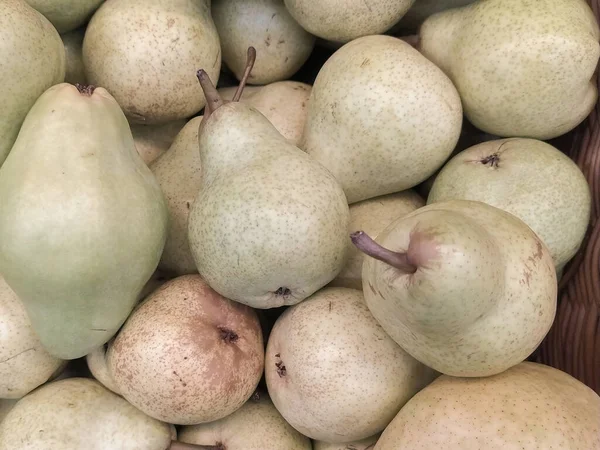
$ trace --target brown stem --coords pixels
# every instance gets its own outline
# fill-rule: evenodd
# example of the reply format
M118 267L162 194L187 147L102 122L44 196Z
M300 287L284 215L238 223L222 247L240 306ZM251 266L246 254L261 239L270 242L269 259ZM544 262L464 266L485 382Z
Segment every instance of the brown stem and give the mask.
M210 79L209 75L202 69L197 71L197 76L205 97L206 99L206 103L204 115L204 120L206 120L210 115L214 111L223 104L223 100L216 88Z
M96 87L92 85L88 85L76 83L75 85L78 90L82 95L91 96L94 92Z
M416 273L417 268L409 260L407 254L405 253L394 252L383 247L376 242L365 233L362 231L351 233L350 237L353 243L360 251L373 258L381 261L399 270L408 274Z
M255 63L256 57L256 51L254 47L250 46L247 52L247 60L245 70L242 78L234 95L232 99L233 102L238 102L240 99L248 79Z
M208 445L190 444L177 441L172 441L170 447L166 450L224 450L224 446L220 444L214 445Z

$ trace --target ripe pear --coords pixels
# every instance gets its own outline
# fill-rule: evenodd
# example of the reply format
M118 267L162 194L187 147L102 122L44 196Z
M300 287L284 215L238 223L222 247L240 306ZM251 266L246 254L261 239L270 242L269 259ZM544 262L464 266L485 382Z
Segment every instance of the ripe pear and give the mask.
M120 394L132 404L150 416L170 423L184 425L203 423L220 419L234 412L246 402L256 389L264 369L264 345L260 324L256 313L250 308L222 297L213 290L197 275L187 275L170 280L153 293L136 308L108 348L107 359L108 372Z
M187 123L178 134L168 151L152 163L150 167L162 189L166 199L170 218L167 240L160 260L159 267L166 272L178 276L198 272L190 249L188 237L188 218L191 207L201 187L202 179L201 161L198 146L198 131L203 116L193 118Z
M321 441L313 441L313 450L374 450L375 445L381 433L376 434L376 435L357 441L345 444L339 444L329 443Z
M59 33L63 34L71 31L85 24L103 2L105 0L26 0L26 2L46 17L52 23Z
M80 28L61 35L62 40L65 48L66 56L66 67L65 82L72 84L87 84L84 65L83 64L82 48L85 32L85 28Z
M157 267L166 239L168 214L163 195L155 178L136 152L129 126L117 102L105 89L62 83L47 90L28 113L14 147L0 170L0 272L23 303L42 344L51 355L63 359L75 359L83 356L109 340L123 323L136 303L138 295Z
M482 378L460 378L441 376L411 399L386 429L377 443L374 450L415 450L420 449L469 450L491 450L518 449L526 450L551 449L587 450L600 448L600 397L591 389L568 374L551 367L531 362L523 362L498 375Z
M308 102L312 87L305 83L290 80L271 83L263 87L253 86L246 86L239 101L255 108L267 118L280 133L294 145L298 146L305 125L308 108ZM230 100L235 93L236 87L227 87L218 90L223 99Z
M66 64L64 47L60 37L56 30L48 20L22 0L3 0L0 4L0 42L2 42L2 64L0 64L0 97L2 101L2 113L0 117L0 166L2 165L15 141L26 115L37 99L48 88L64 81Z
M219 38L211 16L210 0L106 0L88 24L83 47L83 54L87 77L90 83L106 88L118 101L130 121L134 123L158 124L191 117L205 107L205 98L197 87L197 81L194 75L198 66L205 68L215 82L218 78L221 66L221 54Z
M360 290L333 287L320 290L308 299L288 309L279 317L269 337L265 362L265 377L271 399L284 418L297 430L313 439L336 443L343 443L363 439L383 430L408 399L430 382L437 374L410 356L391 339L378 324L369 311Z
M521 362L533 352L548 332L555 318L557 295L557 277L549 250L533 231L516 216L482 202L463 200L452 200L428 205L391 223L374 241L361 231L351 235L356 246L370 256L363 265L363 289L366 302L371 312L387 333L406 351L424 364L444 374L469 377L491 376Z
M58 370L63 366L63 361L50 355L43 347L33 329L24 306L12 289L8 286L2 276L0 276L0 398L19 399L45 382Z
M449 9L461 7L473 3L478 0L417 0L401 19L398 23L393 26L391 30L392 33L400 31L409 32L416 32L420 26L429 16Z
M591 193L586 179L579 167L568 157L550 144L534 139L510 138L486 142L469 148L452 158L437 176L428 198L428 203L457 199L481 201L506 211L518 217L535 231L548 248L558 272L574 256L581 245L588 227L591 211Z
M526 137L545 140L565 134L583 121L595 106L598 96L594 75L600 55L600 30L594 14L585 0L540 0L533 2L522 0L480 0L470 5L442 12L429 17L420 28L420 51L443 70L453 81L461 96L466 117L481 130L503 137Z
M191 251L200 274L215 291L228 298L256 308L269 308L298 303L331 281L343 267L347 255L348 204L342 189L332 174L323 166L284 138L263 114L256 109L238 101L237 94L232 102L224 103L205 72L200 70L197 75L209 101L198 133L202 171L202 187L192 206L188 221L188 234ZM251 47L247 73L251 71L254 53Z
M374 238L393 221L423 206L426 202L418 194L411 190L377 197L350 205L350 224L349 228L350 232L361 230L367 233ZM362 268L365 255L356 248L348 238L349 256L345 266L335 279L328 286L339 286L362 290Z
M461 100L450 79L437 67L406 42L390 36L379 35L359 38L343 46L330 57L319 72L312 89L306 122L300 146L311 156L330 170L343 187L350 204L363 200L411 188L426 179L442 166L456 145L461 132L462 116Z
M332 0L284 0L285 5L295 20L309 32L323 39L336 42L347 42L363 36L381 34L397 23L413 4L416 0L352 0L348 1Z
M220 420L204 424L182 427L179 433L180 442L202 445L215 450L223 449L232 450L312 450L311 440L297 431L283 419L267 395L261 392L257 391L243 406L232 414Z
M188 121L182 119L158 125L130 124L131 131L134 138L135 146L143 161L149 165L160 156L168 150L177 135Z
M316 38L301 27L292 17L281 0L213 0L212 5L212 16L219 34L224 62L240 81L245 71L247 48L252 45L257 51L258 57L255 65L248 79L248 83L262 85L288 79L295 74L306 61L312 52Z

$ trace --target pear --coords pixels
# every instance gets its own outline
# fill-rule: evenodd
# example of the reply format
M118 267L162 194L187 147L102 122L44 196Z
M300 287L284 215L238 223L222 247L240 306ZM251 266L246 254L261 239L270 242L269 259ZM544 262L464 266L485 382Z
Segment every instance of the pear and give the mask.
M22 0L1 0L0 5L0 42L2 42L2 63L0 67L0 97L2 101L2 115L0 115L0 166L2 165L15 141L26 115L37 99L48 88L64 81L66 67L64 46L58 33L48 20Z
M401 19L398 23L393 26L390 31L393 33L398 32L415 32L426 19L433 14L451 9L461 7L473 3L478 0L417 0Z
M574 450L600 449L600 397L591 389L570 375L551 367L531 362L523 362L498 375L482 378L460 378L441 376L411 399L386 429L377 443L374 450L406 450L429 449L460 450L494 450L515 449L532 450L556 448Z
M143 161L149 165L160 156L168 150L177 135L186 124L186 120L182 119L158 125L130 124L131 131L134 138L135 146Z
M197 275L187 275L170 280L148 297L136 308L109 347L106 357L109 378L113 381L119 393L133 405L150 416L163 421L180 425L196 424L218 420L236 411L247 401L256 389L264 369L264 344L258 317L251 308L229 300L216 293Z
M62 83L47 90L28 113L14 147L0 170L0 272L23 303L42 344L51 355L63 359L75 359L83 356L109 340L123 323L136 303L138 295L157 267L166 239L168 213L163 195L155 178L136 152L129 126L117 102L105 89Z
M330 57L318 73L310 97L306 122L300 145L308 154L328 168L341 184L350 204L371 198L412 188L429 177L447 160L458 141L461 132L462 118L461 100L451 81L444 73L406 42L390 36L367 36L355 40L343 46Z
M117 394L120 395L119 389L112 377L109 371L107 363L106 352L109 344L107 343L94 350L86 356L86 363L90 372L95 379L101 383L104 387ZM113 338L110 342L111 344L114 339Z
M18 399L0 399L0 424L9 412L16 404L18 401Z
M248 81L252 84L263 85L287 79L294 75L306 61L312 52L316 38L303 29L292 17L281 0L246 0L242 2L235 0L212 0L212 16L219 34L224 62L240 81L245 71L247 48L252 45L257 51L258 57Z
M25 309L21 301L0 275L0 398L19 399L45 382L58 370L62 367L63 361L50 355L42 346L39 339L33 330Z
M420 28L420 51L443 70L453 81L461 96L466 117L481 130L503 137L525 137L545 140L565 134L583 121L595 106L598 96L596 84L593 77L600 55L600 31L594 14L585 0L540 0L533 2L522 0L480 0L470 5L442 12L429 17Z
M311 441L293 428L284 420L265 393L257 391L243 406L232 414L220 420L209 423L182 427L179 433L179 442L203 445L215 450L223 449L232 450L312 450Z
M381 433L376 434L376 435L357 441L345 444L339 444L329 443L321 441L313 441L313 450L374 450L375 445Z
M374 238L392 222L397 219L425 205L425 201L417 194L411 190L377 197L350 205L350 231L362 230ZM362 290L362 268L365 255L352 244L348 238L349 255L346 265L329 286L339 286Z
M188 237L188 218L191 207L201 187L202 175L200 156L198 149L198 130L203 116L199 116L189 121L177 135L169 150L152 163L150 167L162 189L166 199L170 217L168 235L159 266L164 271L177 276L187 274L198 273L190 248Z
M344 192L332 174L323 166L284 138L263 114L256 109L238 101L239 95L234 96L233 101L225 104L204 71L200 70L197 75L209 101L198 133L202 171L202 187L192 206L188 221L188 234L191 251L199 273L215 291L228 298L256 308L269 308L298 303L331 281L341 270L346 260L349 211ZM251 46L246 75L250 72L255 54Z
M88 82L106 88L118 101L130 121L134 123L156 124L189 118L205 107L205 100L194 76L197 66L204 67L216 83L221 69L221 54L219 37L212 19L209 0L107 0L94 15L87 27L83 48L83 56Z
M468 377L489 376L503 371L521 362L531 354L549 331L556 313L557 277L549 250L531 229L516 216L482 202L463 200L452 200L428 205L392 222L375 241L361 231L352 234L352 240L359 249L369 255L363 265L363 289L366 302L371 312L387 333L412 356L426 365L444 374Z
M378 324L367 308L360 290L330 287L322 289L306 300L288 309L279 317L268 340L265 363L265 378L272 401L284 418L296 429L310 438L335 443L344 443L367 438L383 430L407 401L434 378L437 374L410 356L390 338Z
M245 103L255 108L267 118L283 136L296 146L299 144L305 124L308 110L308 102L312 87L305 83L290 80L271 83L263 87L247 86L243 92L239 102ZM229 100L233 97L236 87L227 87L218 90L223 99Z
M548 248L558 272L562 270L567 262L572 259L582 244L589 223L591 211L591 197L590 188L584 175L575 162L550 144L534 139L511 138L491 141L471 147L458 154L447 163L435 180L428 198L428 203L457 199L481 201L506 211L518 217L535 231Z
M72 84L87 84L84 65L83 64L82 48L85 32L85 28L80 28L61 35L62 40L65 48L66 56L66 67L65 82Z
M85 24L88 20L103 2L105 0L26 0L26 2L41 13L52 23L59 33L63 34L71 31Z
M284 0L286 7L297 22L309 32L323 39L336 42L347 42L363 36L381 34L397 23L413 4L416 0L353 0L349 1L331 0Z

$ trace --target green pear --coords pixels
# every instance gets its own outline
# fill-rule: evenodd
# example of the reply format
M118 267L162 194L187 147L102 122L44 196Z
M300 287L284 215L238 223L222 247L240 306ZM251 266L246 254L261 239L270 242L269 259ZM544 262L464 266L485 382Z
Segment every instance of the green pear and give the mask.
M163 124L155 125L138 124L132 123L130 125L136 148L142 159L148 166L155 160L169 149L175 138L188 121L183 119Z
M218 81L221 65L221 54L219 37L211 16L210 0L106 0L88 24L83 46L83 56L88 80L91 84L104 87L114 96L132 123L156 124L189 118L201 110L206 102L194 76L198 67L204 67L214 81Z
M551 145L539 140L519 138L490 141L468 148L451 159L444 167L436 178L428 198L428 203L457 199L480 201L504 210L518 217L537 233L548 248L558 271L562 270L567 262L572 259L583 242L591 216L591 197L590 188L584 174L570 158Z
M548 366L531 362L523 362L497 375L481 378L459 378L443 375L412 398L404 407L384 432L375 446L375 450L410 450L433 449L456 450L500 450L511 449L534 450L542 449L587 450L600 448L600 397L590 388L566 373Z
M0 167L6 158L16 139L23 121L38 97L48 88L64 81L66 67L64 46L58 33L48 20L22 0L1 0L0 5L0 42L2 42L2 64L0 64L0 97L2 101L2 113L0 117Z
M245 71L247 49L250 45L256 48L258 56L256 63L248 79L248 83L262 85L288 79L295 74L306 61L312 52L316 38L301 27L292 17L281 0L212 0L212 14L220 39L224 62L240 81Z
M341 444L329 443L322 441L313 441L313 450L374 450L375 445L381 433L361 440L348 443Z
M413 357L439 372L454 376L477 377L494 375L521 362L534 351L548 332L555 318L557 295L557 276L549 250L533 231L516 216L482 202L463 200L452 200L428 205L392 222L374 241L364 232L352 233L352 240L367 256L363 268L363 292L370 311L388 334Z
M583 121L595 106L598 96L594 74L600 55L600 30L592 10L585 0L479 0L473 4L439 13L428 18L420 28L420 51L443 70L453 81L461 96L466 117L481 130L503 137L526 137L545 140L565 134Z
M307 153L330 170L342 186L350 204L359 201L412 188L429 177L447 160L459 139L463 118L460 98L450 79L438 68L410 45L397 38L379 35L359 38L343 46L330 57L318 73L310 97L306 122L300 145Z
M109 340L123 323L136 303L138 295L157 267L166 237L168 214L163 195L155 178L136 152L129 125L116 100L105 89L64 83L48 89L38 100L25 119L18 138L4 165L0 169L0 273L22 301L43 346L54 356L64 359L75 359L83 356Z
M319 163L283 137L264 115L256 109L238 101L238 95L225 104L205 72L200 69L198 76L205 94L209 100L199 132L199 142L202 171L202 187L192 206L188 221L188 234L191 251L199 273L215 291L228 298L256 308L269 308L298 303L331 281L344 266L347 254L348 204L342 188L331 173ZM247 73L251 70L253 54L251 47Z
M45 16L61 34L69 32L85 24L88 20L103 2L105 0L26 0L26 2Z
M80 28L61 35L62 40L65 48L66 56L66 69L65 82L72 84L86 84L87 82L83 63L82 48L85 32L85 28Z

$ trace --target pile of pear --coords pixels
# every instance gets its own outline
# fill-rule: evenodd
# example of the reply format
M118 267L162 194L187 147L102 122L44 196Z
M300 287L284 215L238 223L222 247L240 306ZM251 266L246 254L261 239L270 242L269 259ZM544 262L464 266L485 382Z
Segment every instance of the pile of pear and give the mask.
M342 2L338 0L1 0L0 5L0 97L4 100L0 122L0 450L101 449L128 450L393 450L600 449L600 395L562 371L534 362L535 351L555 322L559 281L583 245L593 208L589 184L580 168L554 144L584 122L598 101L595 74L600 56L600 26L585 0L375 0ZM329 52L307 83L317 52Z

